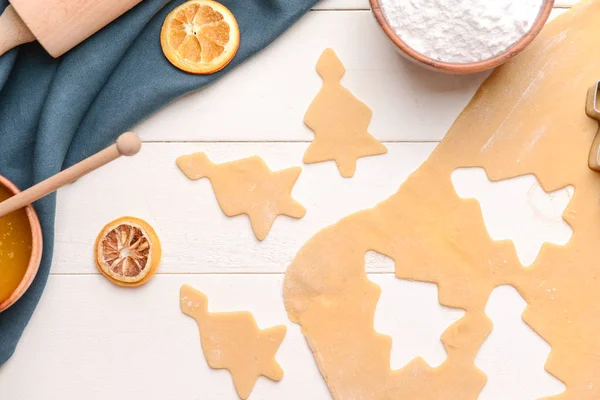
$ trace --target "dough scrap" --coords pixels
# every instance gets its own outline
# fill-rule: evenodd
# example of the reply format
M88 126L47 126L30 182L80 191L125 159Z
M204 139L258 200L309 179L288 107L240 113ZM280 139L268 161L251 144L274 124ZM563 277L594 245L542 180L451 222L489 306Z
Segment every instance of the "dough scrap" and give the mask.
M323 79L323 86L313 101L305 115L304 122L315 134L315 138L305 153L303 160L306 164L328 161L335 161L342 176L348 178L355 175L357 158L387 153L387 148L371 135L367 131L372 115L372 111L349 91L341 85L340 81L345 72L345 68L332 49L325 49L317 63L317 70Z
M262 330L258 328L252 314L246 311L223 313L209 313L208 308L208 300L207 296L188 285L183 285L180 290L180 306L183 313L195 319L200 330L202 348L209 366L214 369L226 369L230 371L236 391L241 399L248 398L259 376L264 376L274 381L280 381L283 377L284 372L275 359L275 355L286 334L286 325L281 325Z
M270 170L264 161L258 155L217 165L211 162L205 153L195 153L178 157L176 163L181 170L189 179L196 180L206 177L211 181L219 204L223 212L230 217L245 214L249 217L255 236L262 241L268 233L278 215L286 215L298 219L303 217L306 212L305 208L291 197L291 192L302 170L299 166L274 172Z
M600 242L600 174L588 169L587 158L598 124L585 115L586 92L600 77L600 57L597 52L597 39L600 34L600 0L585 0L547 25L528 49L495 71L481 87L428 160L403 183L398 192L372 209L355 213L318 233L305 244L287 270L284 285L284 300L290 319L300 324L334 400L365 399L476 400L487 378L474 364L475 357L493 325L483 310L492 290L499 285L513 285L528 304L522 319L552 347L545 369L566 385L566 391L551 398L555 400L600 400L600 267L597 248ZM519 262L512 241L493 241L488 235L477 200L458 198L451 181L451 172L458 167L483 167L493 181L534 173L546 193L572 184L576 191L562 217L574 229L570 242L563 246L545 243L532 266L525 269ZM442 365L433 369L418 357L400 370L390 370L391 338L374 332L373 317L381 289L366 278L364 256L369 249L387 255L395 261L397 278L437 283L440 304L466 310L465 315L445 331L441 337L448 356Z

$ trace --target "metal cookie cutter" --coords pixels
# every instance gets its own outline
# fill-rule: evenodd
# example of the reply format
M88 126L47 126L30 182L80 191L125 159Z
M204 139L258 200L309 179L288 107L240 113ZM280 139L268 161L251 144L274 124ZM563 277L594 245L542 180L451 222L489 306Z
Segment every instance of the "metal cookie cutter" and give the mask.
M586 114L600 123L600 111L598 103L598 93L600 89L600 81L599 81L588 90L586 106ZM600 127L593 141L588 158L588 164L589 168L597 172L600 172Z

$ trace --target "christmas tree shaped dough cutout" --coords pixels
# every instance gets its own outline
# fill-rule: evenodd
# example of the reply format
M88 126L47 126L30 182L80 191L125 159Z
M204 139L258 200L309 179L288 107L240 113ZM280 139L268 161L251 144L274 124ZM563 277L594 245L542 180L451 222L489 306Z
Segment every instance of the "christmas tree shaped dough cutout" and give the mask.
M286 333L286 327L281 325L262 330L257 327L254 317L248 311L221 313L209 313L208 308L208 300L207 296L188 285L183 285L180 290L180 305L182 312L196 320L200 331L202 348L209 366L214 369L226 369L230 371L236 391L240 398L244 399L248 398L259 376L264 376L274 381L280 381L283 377L284 372L275 359L275 355Z
M323 79L323 86L309 108L304 119L305 124L315 133L315 137L305 154L303 160L307 164L334 160L342 176L347 178L355 175L357 159L362 157L387 153L387 148L367 132L372 115L372 111L349 91L341 85L340 81L345 72L345 68L332 49L326 49L321 56L317 64L317 70Z
M179 157L176 162L181 171L190 179L197 180L206 177L211 181L219 204L224 213L230 217L245 214L249 217L254 233L259 240L263 240L271 228L278 215L286 215L298 219L304 217L306 209L291 197L291 191L301 172L301 167L294 167L275 172L271 171L263 160L258 155L217 165L211 162L205 153L196 153Z

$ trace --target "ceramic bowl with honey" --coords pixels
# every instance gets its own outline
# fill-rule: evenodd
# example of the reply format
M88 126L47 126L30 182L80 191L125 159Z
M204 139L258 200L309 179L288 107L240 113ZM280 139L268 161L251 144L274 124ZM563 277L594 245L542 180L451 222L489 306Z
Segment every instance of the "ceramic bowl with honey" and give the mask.
M37 273L41 261L42 251L42 235L40 223L34 208L30 205L0 218L0 312L4 311L15 303L28 289ZM21 191L10 180L0 175L0 203Z

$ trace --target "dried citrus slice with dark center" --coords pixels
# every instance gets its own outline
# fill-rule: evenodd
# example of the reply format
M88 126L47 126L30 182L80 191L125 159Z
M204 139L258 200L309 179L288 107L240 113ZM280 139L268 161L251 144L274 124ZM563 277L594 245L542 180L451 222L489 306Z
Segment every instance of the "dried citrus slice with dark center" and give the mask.
M174 9L165 19L161 32L161 46L166 57L175 66L187 72L199 74L208 74L216 72L225 67L233 58L239 47L239 28L234 16L228 9L221 4L211 0L191 0Z
M140 219L132 217L122 217L106 225L99 234L95 246L95 259L99 270L114 283L124 286L138 286L148 281L156 271L160 262L161 254L161 245L156 233L148 223Z

